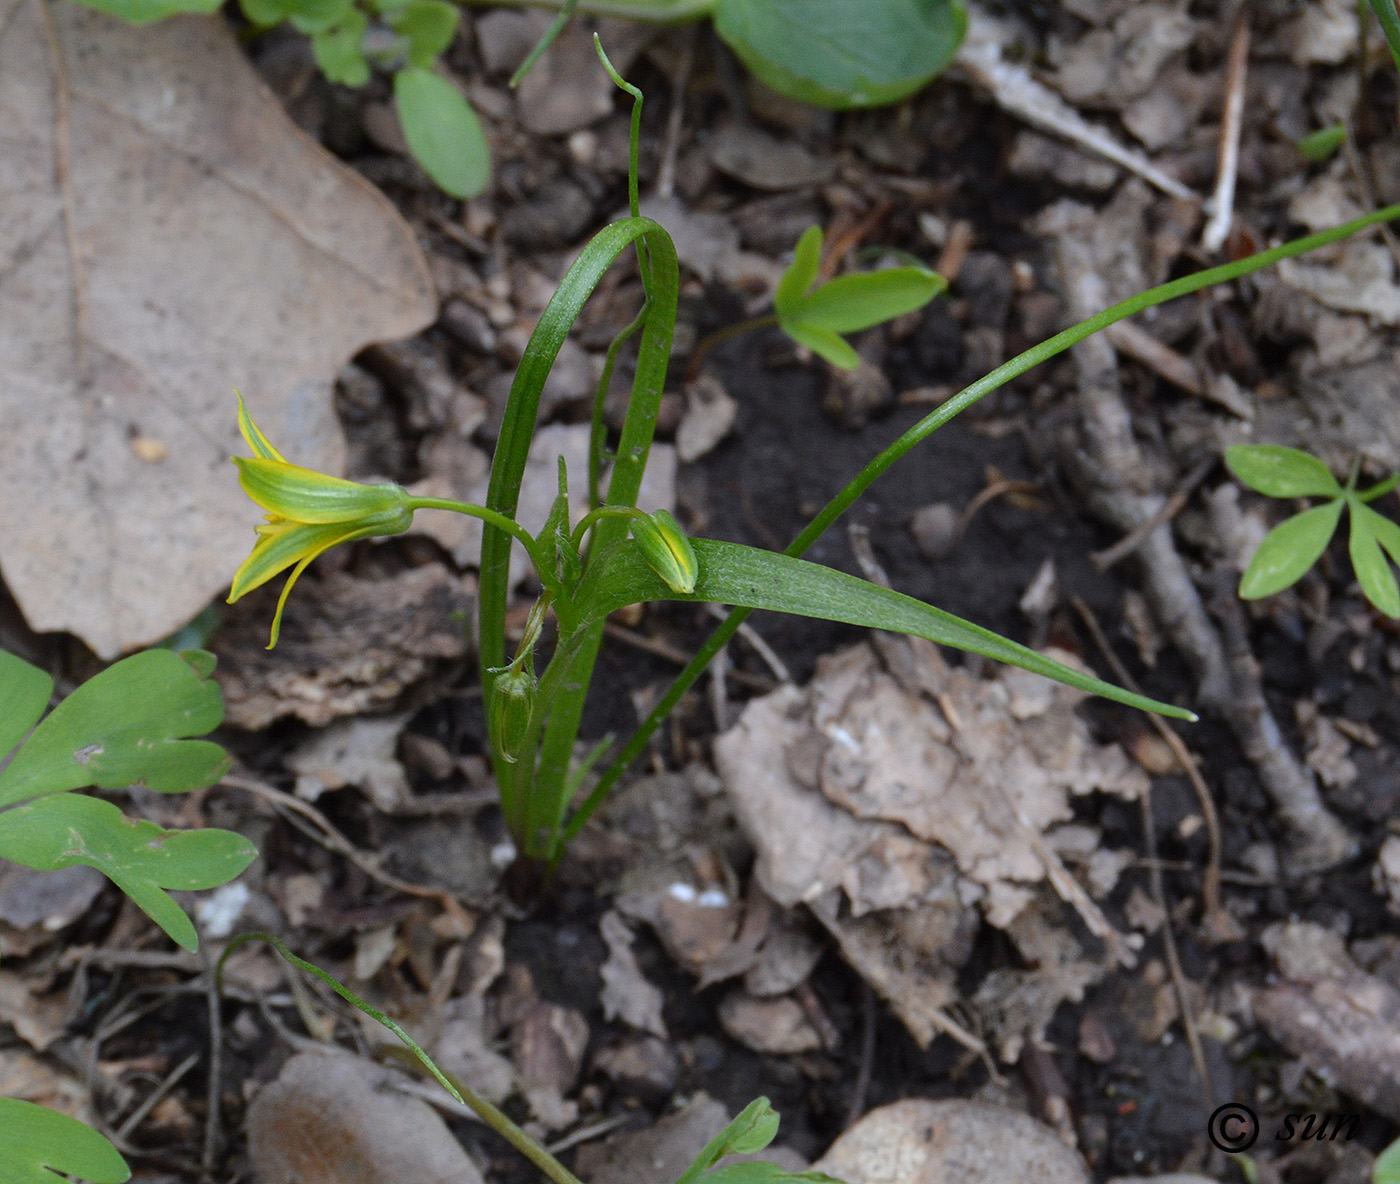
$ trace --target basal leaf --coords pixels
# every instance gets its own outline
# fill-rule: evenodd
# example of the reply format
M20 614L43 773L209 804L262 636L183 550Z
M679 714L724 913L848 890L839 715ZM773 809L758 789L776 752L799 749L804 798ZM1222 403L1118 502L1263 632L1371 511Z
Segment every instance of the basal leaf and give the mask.
M53 691L53 680L46 672L5 651L0 650L0 760L4 759L40 719Z
M219 9L223 0L78 0L85 5L107 13L135 25L144 25L182 13L211 14Z
M1351 498L1350 503L1351 527L1349 547L1353 567L1366 597L1378 610L1393 618L1400 618L1400 588L1382 547L1382 536L1385 540L1385 549L1394 557L1400 553L1400 527Z
M861 360L853 347L836 333L828 329L780 318L780 327L795 341L805 346L832 364L844 369L855 369Z
M795 301L785 319L838 333L856 332L922 307L947 287L946 281L936 273L926 268L905 266L841 276L831 280Z
M409 61L412 66L428 69L451 44L458 28L459 16L457 8L444 0L411 0L389 19L395 31L409 39Z
M1011 664L1101 696L1145 710L1184 719L1195 719L1191 712L1126 691L1053 660L1040 653L920 601L831 568L775 553L718 540L692 539L699 569L693 595L674 594L649 568L633 540L625 541L597 560L578 587L577 600L581 613L593 620L633 603L663 600L695 600L783 612L914 635Z
M80 864L94 867L105 874L178 944L193 951L199 945L192 923L164 889L197 890L218 887L239 875L257 855L255 847L240 834L216 829L169 831L150 822L127 819L114 804L84 795L59 794L39 798L0 813L0 857L37 870L55 870Z
M363 43L368 24L367 16L358 9L353 9L337 27L313 36L311 41L313 54L318 66L329 81L349 86L364 86L371 77L370 67L363 51Z
M889 104L918 90L949 65L966 30L966 14L954 0L718 0L712 17L718 34L762 82L786 95L820 106L838 109Z
M75 1119L29 1102L11 1098L0 1098L0 1184L62 1184L61 1172L97 1184L124 1184L131 1176L131 1170L112 1144L101 1134Z
M167 650L151 650L123 659L78 688L47 717L22 746L0 778L0 808L31 797L85 787L120 788L140 784L159 792L183 792L213 784L227 768L228 757L216 743L186 738L203 735L221 723L224 705L217 685L207 677L207 654L190 660Z
M411 67L394 74L394 92L401 126L412 154L437 185L450 195L462 199L476 196L483 192L489 178L490 164L489 148L477 116L452 83L428 69Z
M823 234L821 226L812 226L807 229L800 238L795 248L793 261L784 272L775 290L774 307L780 317L791 315L800 299L818 278Z
M1381 1152L1375 1162L1373 1169L1373 1184L1400 1184L1400 1139L1398 1139Z
M1337 526L1344 499L1338 499L1290 517L1266 535L1249 564L1242 578L1238 593L1242 599L1256 599L1271 595L1292 585L1308 571L1325 549Z
M1225 456L1226 464L1237 479L1250 488L1268 496L1281 498L1314 496L1339 497L1343 491L1324 463L1310 454L1296 449L1272 445L1235 445L1227 448Z

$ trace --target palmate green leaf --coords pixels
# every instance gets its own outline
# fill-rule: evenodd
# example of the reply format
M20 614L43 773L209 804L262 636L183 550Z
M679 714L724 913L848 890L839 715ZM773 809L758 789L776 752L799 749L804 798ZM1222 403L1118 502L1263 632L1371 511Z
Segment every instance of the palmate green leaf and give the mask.
M338 26L313 36L311 41L314 58L325 77L331 82L349 86L364 86L371 78L371 69L363 51L363 40L368 27L368 17L358 9L352 9Z
M1344 500L1338 499L1290 517L1265 536L1242 577L1238 593L1242 599L1257 599L1271 595L1292 585L1308 571L1325 549L1337 526Z
M62 1184L62 1173L98 1184L124 1184L131 1176L131 1170L112 1144L101 1134L75 1119L29 1102L10 1098L0 1098L0 1184Z
M409 40L408 58L411 65L426 69L451 45L459 24L458 8L444 0L410 0L389 18L390 27Z
M46 672L5 651L0 650L0 762L10 753L42 716L53 690L53 680Z
M1364 594L1376 608L1391 618L1400 618L1400 589L1382 548L1381 537L1387 540L1386 550L1394 557L1400 556L1400 527L1353 498L1348 499L1351 522L1349 549L1353 567Z
M151 650L123 659L78 688L49 715L22 746L0 778L0 808L32 797L86 787L117 788L142 785L159 792L184 792L214 784L228 767L228 757L216 743L186 738L203 735L223 721L223 705L219 689L211 679L214 657L202 651Z
M592 566L577 590L578 606L586 618L595 619L633 603L662 600L694 600L776 611L913 635L1014 665L1118 702L1177 718L1195 720L1191 712L1122 689L1057 662L1036 651L920 601L828 567L755 548L716 540L692 539L699 570L693 595L685 596L673 592L650 570L633 540L618 544Z
M1373 1172L1373 1184L1400 1184L1400 1139L1398 1139L1381 1152L1374 1163Z
M967 17L956 0L717 0L712 16L717 33L764 84L800 101L835 109L890 104L920 89L950 63L966 31Z
M134 25L144 25L182 13L211 14L221 8L222 0L79 0L83 5L108 13Z
M1227 448L1225 455L1226 464L1235 477L1249 488L1268 496L1280 498L1318 496L1323 497L1341 497L1343 490L1322 461L1308 453L1296 449L1272 445L1235 445Z
M397 72L394 77L394 94L401 126L412 154L436 184L451 196L461 199L477 196L484 191L490 174L489 147L477 116L455 86L445 78L425 68L410 67Z
M220 886L238 876L256 857L256 848L240 834L210 828L187 831L166 831L152 822L128 820L114 804L84 795L56 794L34 800L0 813L0 857L37 870L55 870L77 865L92 866L105 874L179 945L195 951L199 945L192 922L164 889L198 890Z

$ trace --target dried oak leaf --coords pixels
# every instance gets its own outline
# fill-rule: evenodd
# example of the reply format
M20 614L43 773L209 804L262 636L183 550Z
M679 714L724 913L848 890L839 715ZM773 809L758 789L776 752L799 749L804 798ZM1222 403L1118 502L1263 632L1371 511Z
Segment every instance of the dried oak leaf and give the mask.
M294 716L314 726L324 726L337 717L391 709L404 689L427 675L438 661L464 658L470 646L459 614L473 612L475 588L472 578L455 576L441 565L430 564L381 579L356 579L340 571L305 578L289 602L276 650L265 649L274 591L254 593L236 606L212 643L220 660L216 675L226 699L228 723L252 731L283 717Z
M334 472L343 464L344 444L331 407L331 383L339 366L367 342L412 334L433 319L437 298L411 230L384 196L299 131L259 80L221 19L181 17L137 29L86 7L35 0L0 0L0 123L7 129L0 159L0 482L0 500L24 511L0 515L0 570L33 629L74 631L104 659L163 637L196 614L229 580L252 543L252 514L227 458L240 449L231 392L241 388L273 441L299 463Z

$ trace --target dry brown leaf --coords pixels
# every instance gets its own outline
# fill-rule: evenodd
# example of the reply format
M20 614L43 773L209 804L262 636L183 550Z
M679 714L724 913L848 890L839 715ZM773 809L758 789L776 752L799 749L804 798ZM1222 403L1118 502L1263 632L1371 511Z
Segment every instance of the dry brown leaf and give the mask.
M667 1034L662 1012L664 997L660 989L646 979L632 949L633 934L617 911L609 910L600 920L600 931L609 951L607 960L600 969L603 986L600 1000L606 1020L619 1018L628 1025L664 1038Z
M436 295L411 231L384 196L299 131L259 80L221 19L181 17L137 29L83 6L32 0L0 0L0 121L8 129L0 178L0 437L0 499L24 511L0 516L0 567L33 629L74 631L104 658L159 639L195 615L224 586L251 546L255 514L239 491L229 456L240 450L231 390L241 388L271 439L296 462L335 472L343 464L344 444L330 404L331 382L340 365L367 342L412 334L433 319Z

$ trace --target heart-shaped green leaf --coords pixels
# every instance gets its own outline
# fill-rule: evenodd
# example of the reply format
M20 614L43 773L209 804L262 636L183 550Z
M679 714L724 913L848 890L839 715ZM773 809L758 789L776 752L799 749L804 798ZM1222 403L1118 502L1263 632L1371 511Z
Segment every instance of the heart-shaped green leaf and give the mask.
M1344 499L1338 499L1290 517L1267 534L1251 560L1241 580L1238 594L1244 599L1257 599L1271 595L1292 585L1308 571L1325 549L1337 526Z
M401 126L412 154L436 184L451 196L461 199L478 196L484 190L490 174L490 154L484 133L475 113L452 83L430 70L414 66L397 72L394 77L394 94Z
M1237 479L1250 488L1269 496L1281 498L1314 496L1339 497L1344 491L1323 462L1310 454L1296 449L1272 445L1234 445L1226 449L1226 464Z
M1394 555L1400 552L1400 527L1354 499L1349 499L1351 522L1349 548L1353 567L1364 594L1376 608L1391 618L1400 618L1400 588L1384 552L1379 538L1384 535L1390 544L1385 548Z
M61 1172L98 1184L124 1184L131 1176L131 1171L121 1156L106 1138L77 1120L29 1102L0 1097L0 1184L62 1184Z
M213 656L192 650L183 655L164 650L151 650L120 661L79 687L39 725L0 776L0 808L36 796L92 786L118 789L140 784L160 792L184 792L214 784L229 765L224 749L211 742L185 738L208 733L222 721L223 705L219 690L209 677L213 667Z
M0 813L0 857L39 870L54 870L81 864L101 870L177 943L193 951L198 945L194 926L165 889L198 890L216 887L238 876L258 854L251 842L236 833L209 828L189 831L166 831L152 822L127 819L114 804L84 795L58 794L42 797Z

